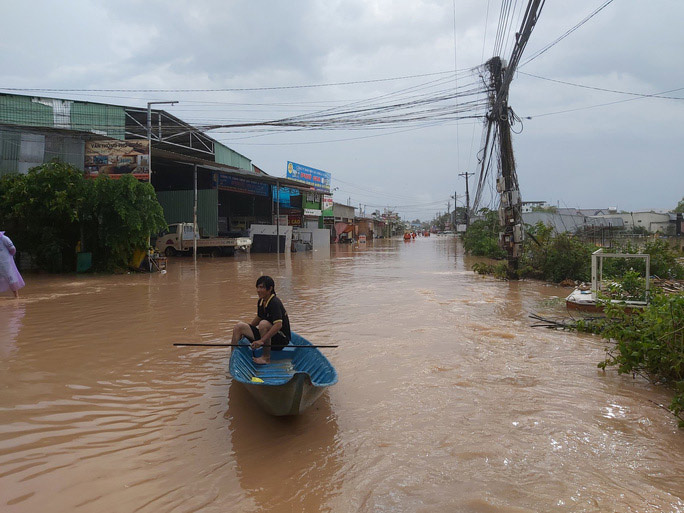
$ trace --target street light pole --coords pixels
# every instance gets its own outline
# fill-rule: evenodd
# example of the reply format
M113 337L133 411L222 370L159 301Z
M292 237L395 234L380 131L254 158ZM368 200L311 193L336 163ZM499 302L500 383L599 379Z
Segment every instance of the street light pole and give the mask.
M147 102L147 128L148 150L148 182L151 183L152 174L151 157L151 141L152 137L151 120L151 105L162 104L168 104L173 105L179 102L177 101L153 101L151 102Z

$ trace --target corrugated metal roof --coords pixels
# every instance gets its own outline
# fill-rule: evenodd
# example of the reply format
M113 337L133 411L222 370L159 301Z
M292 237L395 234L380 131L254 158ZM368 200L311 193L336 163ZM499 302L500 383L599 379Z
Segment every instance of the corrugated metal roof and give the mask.
M224 164L241 169L251 171L252 169L251 160L220 143L216 142L214 144L215 161L218 163Z
M87 102L30 96L10 95L0 93L0 124L30 127L40 127L90 132L116 139L123 140L125 133L125 111L124 107Z

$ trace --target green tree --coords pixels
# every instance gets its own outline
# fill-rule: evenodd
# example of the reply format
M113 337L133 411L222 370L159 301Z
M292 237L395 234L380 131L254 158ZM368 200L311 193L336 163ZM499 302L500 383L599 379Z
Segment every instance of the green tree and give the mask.
M483 218L473 222L466 231L463 238L465 250L474 255L483 256L499 259L504 258L506 254L499 245L499 233L500 229L499 225L498 212L484 209L480 212Z
M3 179L0 186L2 202L2 223L11 228L15 242L20 250L31 254L39 267L52 272L58 272L71 267L71 257L74 253L78 239L79 230L78 219L83 203L86 184L82 172L68 165L54 161L32 169L25 175L11 175Z
M123 175L119 180L112 180L106 177L101 177L89 183L89 192L87 200L87 216L83 216L86 226L85 249L93 252L95 259L99 263L99 267L110 270L126 267L136 249L146 248L151 234L158 232L166 227L162 208L157 199L152 184L140 182L131 175Z
M684 213L684 196L682 199L675 208L674 211L674 212L679 213Z
M32 169L25 175L9 175L0 179L0 225L9 231L20 250L32 254L37 267L53 272L75 269L75 251L80 240L83 251L93 252L95 269L110 270L126 267L136 249L146 249L150 235L166 227L162 209L150 184L140 182L129 174L117 181L104 176L94 180L87 180L78 168L56 161Z
M559 282L566 279L588 281L591 276L591 253L594 248L568 233L556 234L552 227L540 222L535 225L526 227L526 237L523 255L519 272L521 276L545 279L550 281Z

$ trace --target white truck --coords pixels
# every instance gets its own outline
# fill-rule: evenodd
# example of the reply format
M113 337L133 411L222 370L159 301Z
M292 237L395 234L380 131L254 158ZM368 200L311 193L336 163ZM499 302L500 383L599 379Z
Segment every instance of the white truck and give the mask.
M253 243L249 237L201 237L194 231L192 223L176 223L168 225L168 230L161 233L157 238L155 248L158 252L167 256L171 256L181 253L193 252L193 239L196 240L198 253L208 253L215 256L222 255L232 255L236 249L247 251Z

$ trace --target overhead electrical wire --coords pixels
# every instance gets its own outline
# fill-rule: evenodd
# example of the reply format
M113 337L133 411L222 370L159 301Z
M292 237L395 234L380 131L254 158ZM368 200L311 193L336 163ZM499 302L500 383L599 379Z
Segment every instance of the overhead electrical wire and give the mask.
M583 25L611 3L615 0L606 0L602 5L578 23L555 40L553 41L534 53L522 63L521 63L519 67L524 66L544 53L568 36Z
M152 89L96 88L23 88L0 87L0 90L16 91L47 92L147 92L154 93L207 92L233 92L256 91L299 89L329 87L344 85L350 85L374 83L449 74L454 73L452 70L447 71L419 74L385 78L330 83L312 84L305 84L286 86L267 86L247 88L186 88Z
M326 129L386 129L401 126L420 125L428 122L451 121L459 119L476 118L484 116L486 105L483 86L476 82L470 82L458 88L444 87L429 91L421 91L426 85L417 86L371 99L357 101L337 107L281 118L261 120L218 120L218 122L196 122L191 126L184 126L174 121L170 122L164 121L161 125L168 135L193 131L205 131L223 129L243 132L252 130L295 129L315 130ZM102 130L120 128L119 122L109 125L104 123L91 127ZM155 132L159 125L154 123Z
M678 91L684 90L684 87L681 87L653 94L632 92L592 86L554 79L520 71L519 73L528 76L539 79L562 84L582 88L605 92L634 96L645 98L656 98L680 100L684 99L683 97L668 96L664 96L665 94Z

